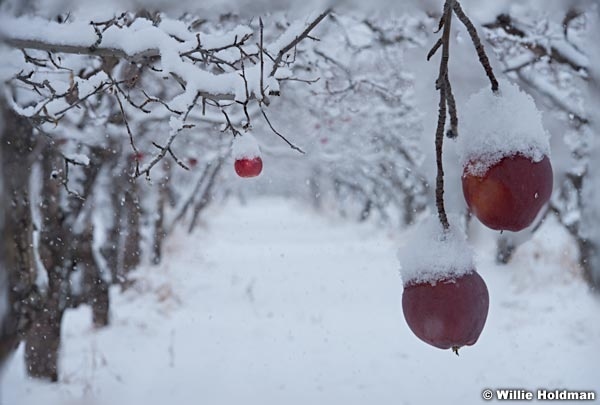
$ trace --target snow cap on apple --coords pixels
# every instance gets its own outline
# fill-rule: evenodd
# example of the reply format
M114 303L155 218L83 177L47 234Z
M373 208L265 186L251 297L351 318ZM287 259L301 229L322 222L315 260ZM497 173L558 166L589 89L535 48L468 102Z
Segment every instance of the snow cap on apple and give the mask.
M426 218L416 225L409 231L405 233L404 244L398 249L398 256L401 266L400 272L404 285L425 282L434 284L441 280L453 279L475 271L472 249L467 242L464 232L459 226L460 222L457 216L449 216L450 228L445 231L437 216L431 215Z
M261 157L260 147L256 139L251 133L246 133L235 136L232 143L232 155L235 160L246 159L252 159L257 157Z
M520 155L530 159L534 162L540 162L545 156L550 157L549 133L544 129L542 122L542 114L537 108L532 97L519 89L517 85L505 80L499 80L499 93L493 93L487 86L470 97L462 111L461 118L461 130L457 139L460 158L463 167L468 173L478 176L483 174L493 165L497 163L504 157Z
M494 94L486 88L476 94L467 102L464 117L464 130L459 139L459 147L463 167L462 184L466 202L470 209L483 224L492 229L518 232L530 226L551 196L553 184L553 174L549 156L550 150L548 133L543 129L541 113L537 109L532 98L509 81L502 81L499 94Z
M260 149L257 141L251 134L247 133L246 134L235 136L232 145L232 154L235 160L234 168L239 177L245 178L256 177L261 173L263 166L262 160L260 154Z
M459 221L453 220L449 229L444 229L436 217L429 217L415 228L398 254L402 265L401 272L404 284L402 299L403 315L411 331L421 340L439 349L452 349L457 355L459 348L476 344L486 322L489 306L489 295L485 282L475 270L472 252L465 239L464 234L456 225Z

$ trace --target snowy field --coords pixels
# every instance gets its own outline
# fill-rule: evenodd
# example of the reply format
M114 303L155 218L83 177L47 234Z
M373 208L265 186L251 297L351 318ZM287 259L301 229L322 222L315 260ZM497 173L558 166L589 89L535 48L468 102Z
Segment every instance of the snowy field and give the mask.
M373 225L350 224L322 217L288 200L264 199L210 209L203 218L210 218L191 238L181 233L170 239L163 265L139 269L134 275L138 282L124 293L112 289L112 325L104 330L93 330L89 308L70 311L66 315L59 385L27 380L22 361L22 346L2 374L0 405L303 404L480 404L483 388L575 389L600 391L600 300L586 292L586 287L574 271L572 251L567 239L549 223L518 251L511 267L494 266L489 244L481 243L477 265L490 290L490 310L487 324L476 346L461 349L460 356L422 344L407 328L400 309L402 288L396 255L402 237L378 230Z

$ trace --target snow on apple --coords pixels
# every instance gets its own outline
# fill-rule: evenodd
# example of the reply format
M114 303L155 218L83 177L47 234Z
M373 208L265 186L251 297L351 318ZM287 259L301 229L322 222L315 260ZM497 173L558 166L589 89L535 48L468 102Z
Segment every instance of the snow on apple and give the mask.
M424 342L441 349L451 349L457 354L460 347L475 344L484 328L489 306L489 295L485 282L475 270L471 248L467 243L463 233L456 225L445 230L436 217L428 217L407 235L407 241L399 252L404 290L402 298L402 306L405 319L412 332Z
M235 136L232 145L232 154L235 161L234 168L239 177L256 177L261 173L263 165L259 146L257 141L253 135L247 133Z
M473 251L467 241L457 216L450 216L451 227L445 231L436 216L428 216L404 234L403 243L399 249L398 256L401 267L400 272L404 284L428 282L434 284L439 280L456 278L474 271L475 265L473 258Z
M505 80L499 80L500 90L496 94L490 91L489 87L483 88L469 99L461 110L461 132L457 140L461 163L472 175L483 175L487 169L505 157L520 154L536 162L541 161L544 156L550 156L549 134L543 126L541 113L537 108L532 97L521 90L517 85Z
M464 130L459 140L463 170L462 182L464 197L470 209L484 225L496 230L520 231L531 225L542 208L549 200L552 192L553 176L550 160L549 135L542 125L541 114L537 109L532 98L509 81L502 81L500 93L496 94L492 93L487 88L474 95L466 104Z

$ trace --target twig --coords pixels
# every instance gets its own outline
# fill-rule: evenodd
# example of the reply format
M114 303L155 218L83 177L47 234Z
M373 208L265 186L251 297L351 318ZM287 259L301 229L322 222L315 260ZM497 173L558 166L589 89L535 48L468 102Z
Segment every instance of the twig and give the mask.
M493 71L486 53L475 28L473 24L463 11L458 1L455 1L453 5L453 9L456 15L466 28L474 45L480 61L490 81L493 93L498 91L498 83L494 75Z
M280 50L274 62L272 70L269 76L274 76L282 61L286 53L293 49L305 38L306 38L313 29L331 12L331 9L327 9L316 18L312 23L307 26L305 30L286 46Z
M451 128L446 133L447 137L451 139L458 137L458 120L456 104L454 96L452 90L449 78L446 76L445 84L446 88L446 99L448 108L448 112L450 116L450 124Z
M123 105L117 91L114 94L118 102L122 116L129 138L131 146L134 152L134 157L136 165L135 172L136 177L140 175L139 166L139 151L136 146L134 140L133 134L130 127Z
M444 9L444 13L440 22L439 27L443 26L442 43L442 55L440 63L439 75L437 80L436 85L440 93L439 110L438 120L435 139L437 175L436 178L436 203L439 219L445 230L449 229L449 225L444 205L444 182L443 159L443 150L444 128L446 119L447 85L449 81L448 76L448 69L452 8L451 5L454 0L447 0Z
M302 154L306 153L299 147L290 142L289 140L275 129L271 123L266 113L262 107L260 109L265 120L273 132L277 135L291 147L292 149L297 151Z
M446 135L450 138L458 137L458 116L455 98L453 94L448 71L452 14L455 13L459 19L465 26L472 40L481 63L491 83L493 93L498 91L498 83L494 75L488 59L475 28L470 20L463 11L458 0L446 0L443 13L440 19L437 32L443 28L442 37L436 42L427 55L427 61L441 48L442 52L438 77L436 81L436 88L440 93L438 117L435 139L437 172L436 179L436 203L439 219L444 229L450 229L444 205L444 182L443 159L443 149L444 131L447 115L450 114L450 128Z
M264 30L264 26L262 18L259 18L260 34L259 41L260 41L259 45L260 59L260 81L261 101L265 103L265 105L269 106L269 100L265 97L264 78L264 49L263 40Z
M179 159L177 157L174 153L170 147L168 147L167 150L169 154L178 165L184 169L188 171L190 170L188 166L186 165ZM162 149L166 149L155 142L152 142L152 145L159 149L164 150Z

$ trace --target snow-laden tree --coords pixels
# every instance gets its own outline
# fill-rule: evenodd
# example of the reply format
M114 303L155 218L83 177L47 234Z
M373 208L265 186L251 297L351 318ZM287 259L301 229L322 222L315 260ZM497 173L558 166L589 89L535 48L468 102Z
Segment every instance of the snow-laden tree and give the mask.
M242 136L256 117L268 120L270 100L280 95L280 81L291 78L291 68L298 43L313 40L311 33L329 11L306 16L281 27L259 19L245 20L229 14L211 23L187 14L176 20L157 12L140 11L123 13L94 22L70 13L55 16L52 21L28 15L0 14L3 59L8 61L0 73L5 84L1 106L10 124L3 133L3 163L4 193L11 197L4 242L10 251L6 263L12 306L2 325L2 347L10 347L23 338L26 342L26 363L31 375L56 380L61 320L66 309L88 302L93 308L94 325L103 326L109 322L108 286L114 282L127 286L127 273L139 264L144 241L154 262L160 261L161 242L167 232L187 211L192 211L192 227L203 207L233 136ZM169 182L174 166L197 173L187 195ZM164 213L167 202L176 209L169 224ZM142 181L157 183L156 188Z
M231 139L251 133L260 141L269 181L255 183L258 191L274 192L277 187L296 194L301 190L317 204L332 206L353 218L365 219L375 212L392 224L410 225L442 195L434 192L436 166L445 164L445 201L449 211L466 211L460 184L461 169L450 141L445 142L443 159L433 140L443 141L443 128L461 137L461 108L477 87L488 86L469 36L477 29L489 50L496 75L518 82L546 110L545 124L553 135L552 153L557 187L546 215L556 215L579 244L582 266L589 280L598 280L598 227L596 158L598 87L597 51L592 41L597 30L598 8L592 1L565 1L539 12L517 0L484 5L468 0L461 2L476 24L467 32L457 23L442 35L452 43L449 67L426 59L428 49L443 51L444 45L433 33L444 10L440 1L408 2L384 12L339 6L332 12L289 14L279 11L284 3L261 2L262 12L254 13L247 2L231 1L198 17L190 12L198 2L189 0L171 6L159 0L153 2L161 12L136 9L137 0L123 3L137 11L117 12L89 1L52 0L47 2L8 0L0 14L0 79L3 84L0 105L6 126L2 133L2 191L4 206L3 275L9 283L9 311L0 324L0 361L20 340L28 340L26 358L31 375L56 379L61 318L67 308L90 303L96 326L109 323L109 285L129 286L129 272L144 260L159 263L163 239L181 222L192 230L209 201L249 189L231 180ZM504 261L518 241L499 236ZM443 103L449 119L437 112ZM224 12L237 6L245 13Z

